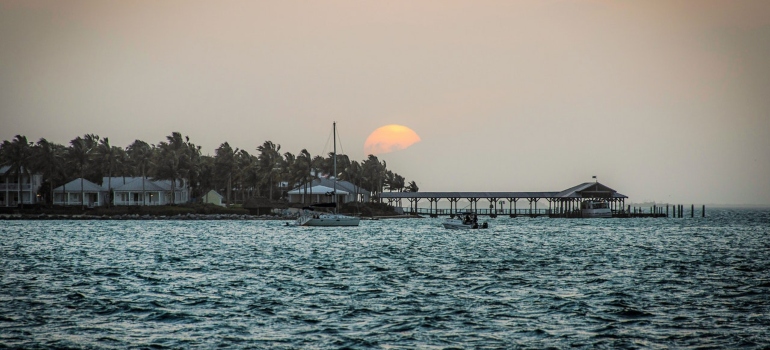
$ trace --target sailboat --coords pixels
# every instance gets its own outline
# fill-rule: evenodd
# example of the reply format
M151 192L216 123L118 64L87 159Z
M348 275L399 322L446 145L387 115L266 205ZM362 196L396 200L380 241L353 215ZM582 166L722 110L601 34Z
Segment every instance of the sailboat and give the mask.
M337 169L336 146L336 121L333 125L334 148L333 149L333 171L334 185L332 193L333 203L325 203L312 206L310 209L305 208L295 222L299 226L358 226L361 218L340 214L338 212L338 206L336 201L337 181ZM313 210L313 207L333 207L333 213L320 213Z

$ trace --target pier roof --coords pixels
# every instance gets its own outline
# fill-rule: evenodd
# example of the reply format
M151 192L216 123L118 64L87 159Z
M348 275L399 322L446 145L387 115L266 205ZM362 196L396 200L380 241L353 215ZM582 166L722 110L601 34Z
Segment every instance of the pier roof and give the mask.
M619 193L613 189L597 182L587 182L582 184L575 186L558 193L555 197L562 198L589 198L593 197L600 198L628 198L628 197Z

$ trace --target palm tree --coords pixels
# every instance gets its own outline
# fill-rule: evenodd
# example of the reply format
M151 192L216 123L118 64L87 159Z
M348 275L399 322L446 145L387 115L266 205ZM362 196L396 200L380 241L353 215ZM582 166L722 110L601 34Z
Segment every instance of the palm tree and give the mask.
M358 191L362 184L361 182L363 175L363 169L359 162L355 161L351 161L347 167L345 167L340 175L341 179L352 183L355 185L356 193L355 193L357 203L359 200L359 193Z
M179 132L172 132L172 135L167 136L167 141L162 142L158 145L159 151L157 155L156 167L155 171L157 179L164 179L171 180L171 196L172 204L176 204L176 185L177 179L183 178L186 174L189 168L190 157L189 156L190 149L185 141Z
M90 163L90 156L94 141L94 137L88 137L84 138L78 137L70 141L70 146L67 150L67 159L70 164L76 168L80 176L81 188L81 210L85 210L84 189L84 179L86 170Z
M296 156L290 152L286 152L283 157L282 164L280 172L281 178L288 183L288 187L292 188L296 185L301 183L301 179L296 175L297 173L296 168L297 170Z
M223 142L215 151L216 152L215 159L215 173L220 178L226 178L226 206L230 207L230 203L232 188L232 175L238 171L236 160L236 155L240 150L236 148L234 151L227 142Z
M198 167L198 181L197 186L204 191L206 191L217 188L215 170L215 159L210 156L201 156Z
M308 200L312 205L312 192L313 170L313 162L312 157L306 149L302 149L297 157L295 164L297 170L297 174L301 182L304 186L303 203L307 200L304 197L308 195L308 188L309 190L309 195Z
M415 181L410 181L409 184L406 189L407 192L417 192L419 191L419 187L417 185Z
M344 170L350 166L351 162L348 156L344 154L337 154L337 174L334 174L338 179ZM333 162L331 165L332 169L333 167ZM330 156L330 161L334 161L332 160ZM332 172L334 171L330 171L330 173Z
M98 163L95 163L96 158L95 153L101 139L100 136L93 134L85 134L83 137L89 150L89 166L85 170L85 174L84 178L89 180L95 183L101 183L103 177L102 172Z
M147 170L153 165L152 161L154 153L154 146L151 146L145 142L140 140L135 140L132 144L127 147L126 152L129 158L129 162L133 165L134 169L133 174L141 174L142 178L142 204L146 206L146 200L145 183Z
M399 175L400 174L396 174L394 175L395 179L394 185L398 192L402 192L406 186L405 179L404 177Z
M0 147L0 166L10 166L7 172L2 175L9 176L17 176L17 196L22 208L24 203L21 192L22 181L21 180L22 175L30 178L30 166L32 163L32 143L28 142L26 137L21 135L16 135L12 142L5 140Z
M390 192L392 192L395 187L396 189L396 180L395 175L392 171L388 170L385 173L384 183Z
M269 199L273 201L273 181L274 177L280 170L279 166L282 159L279 151L281 147L279 144L275 144L271 141L266 141L256 149L260 152L259 158L260 168L264 177L268 178L269 188Z
M191 190L191 194L196 195L202 195L199 193L199 187L202 155L201 154L201 147L194 144L189 141L189 137L185 137L188 153L189 159L187 163L187 170L186 172L189 184Z
M251 155L245 150L240 150L236 155L236 164L238 170L236 174L236 180L238 181L241 194L241 200L244 204L246 200L246 189L247 185L246 183L251 173L251 170L254 165L256 158Z
M49 190L49 198L46 198L46 203L50 205L53 203L53 189L54 177L62 173L62 162L64 150L64 146L47 141L45 138L41 138L33 148L33 154L32 158L33 168L42 173L44 181L48 181L50 189Z
M243 181L249 184L250 188L255 192L249 194L252 197L260 197L260 186L264 183L263 179L260 175L261 171L258 157L254 155L249 154L245 151L241 151L245 154L248 154L248 161L244 159L242 165L243 177Z
M369 155L367 160L362 163L364 179L372 193L372 200L375 196L379 198L378 194L382 192L383 179L385 175L386 167L386 162L380 162L378 158L373 155Z
M106 170L108 178L108 190L107 207L109 208L112 197L112 191L111 182L113 171L118 167L118 159L122 151L123 150L117 147L110 146L109 139L105 136L95 149L96 160L103 170Z

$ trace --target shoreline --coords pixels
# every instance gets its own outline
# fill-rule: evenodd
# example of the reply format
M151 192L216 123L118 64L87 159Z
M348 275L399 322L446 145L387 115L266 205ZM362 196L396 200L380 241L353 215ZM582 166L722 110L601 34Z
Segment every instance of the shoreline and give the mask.
M72 214L0 214L0 221L5 220L11 221L20 220L181 220L185 221L192 220L208 221L219 220L236 220L243 221L258 220L265 221L269 220L274 221L291 221L296 219L296 217L286 216L262 215L238 214L181 214L169 216L169 215L128 214L106 215ZM396 216L382 216L360 217L360 220L412 219L424 217L417 215L398 215Z
M206 221L215 220L282 220L286 221L296 219L291 217L284 217L264 215L234 214L182 214L170 216L166 215L150 215L146 214L142 215L136 214L104 215L72 214L0 214L0 220L202 220Z

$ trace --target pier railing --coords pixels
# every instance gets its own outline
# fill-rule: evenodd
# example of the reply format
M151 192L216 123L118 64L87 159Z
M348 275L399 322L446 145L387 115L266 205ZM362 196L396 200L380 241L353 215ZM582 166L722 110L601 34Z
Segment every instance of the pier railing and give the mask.
M554 214L556 213L551 210L547 209L527 209L480 209L472 211L478 215L485 215L490 216L494 215L505 216L542 216ZM404 213L420 215L427 215L446 216L460 214L467 212L467 210L459 209L445 209L415 208L404 207L402 209Z
M526 208L524 209L480 209L473 211L476 215L495 217L498 216L521 217L538 217L542 216L568 218L577 218L581 217L581 210L566 211L567 212L550 209L532 209ZM659 206L646 211L641 208L633 208L633 210L612 210L612 217L630 218L635 217L668 217L668 213L663 211ZM405 214L429 216L433 217L463 214L470 211L462 209L445 209L417 208L401 207Z

